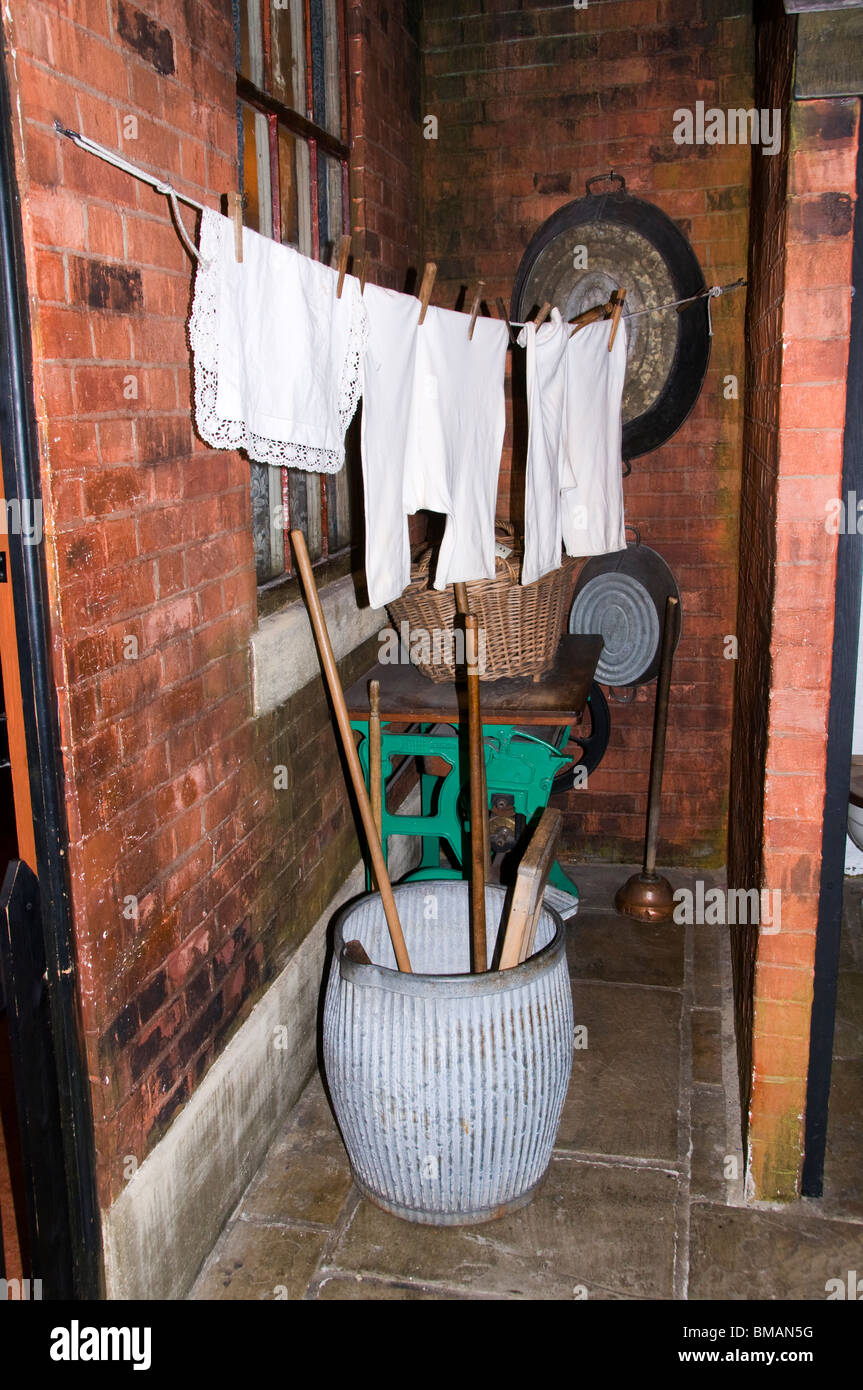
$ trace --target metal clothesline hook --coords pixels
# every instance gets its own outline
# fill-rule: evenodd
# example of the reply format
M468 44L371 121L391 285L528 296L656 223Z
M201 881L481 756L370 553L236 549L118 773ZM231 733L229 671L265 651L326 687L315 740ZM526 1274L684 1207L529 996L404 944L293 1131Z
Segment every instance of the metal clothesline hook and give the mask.
M152 174L127 160L116 151L112 151L78 132L66 127L55 117L54 127L57 134L70 140L83 151L96 156L109 164L151 186L154 190L168 198L175 227L186 249L194 259L200 259L197 248L183 225L179 209L179 199L203 213L205 209L203 204L179 192L168 182L159 176Z

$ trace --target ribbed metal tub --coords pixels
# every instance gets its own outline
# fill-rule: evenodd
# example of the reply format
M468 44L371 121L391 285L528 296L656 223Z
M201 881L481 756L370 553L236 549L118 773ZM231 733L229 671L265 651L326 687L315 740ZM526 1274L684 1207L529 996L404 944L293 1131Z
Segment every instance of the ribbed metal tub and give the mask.
M542 908L533 957L513 970L469 975L469 885L461 880L405 884L394 890L414 974L397 971L380 898L372 893L346 909L337 921L323 1020L324 1063L332 1101L357 1184L372 1201L405 1219L436 1225L468 1224L492 1219L527 1203L548 1167L572 1066L573 1020L563 921L554 910ZM485 892L490 961L505 899L504 889L489 884ZM345 957L344 944L353 939L360 941L373 964L360 964Z

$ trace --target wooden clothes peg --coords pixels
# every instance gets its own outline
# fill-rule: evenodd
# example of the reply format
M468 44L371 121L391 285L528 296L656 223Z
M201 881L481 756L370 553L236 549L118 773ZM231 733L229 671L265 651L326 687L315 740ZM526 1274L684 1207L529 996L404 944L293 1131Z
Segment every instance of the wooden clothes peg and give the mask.
M236 261L241 264L243 260L243 195L238 192L227 192L227 199L228 213L233 223Z
M537 330L547 318L551 310L552 306L550 302L546 301L540 309L534 321L534 326Z
M584 312L576 317L572 322L573 326L570 335L571 338L582 327L594 322L600 321L609 317L613 307L609 301L609 304L598 306Z
M423 324L431 296L438 266L433 262L428 262L425 267L419 295L421 307L418 323Z
M471 311L468 336L472 341L476 321L481 305L485 282L481 280L477 282L477 290Z
M369 253L366 249L363 253L359 276L361 297L364 292L367 277L369 260Z
M612 324L609 339L608 350L611 352L619 326L626 294L626 288L617 290L613 297L614 303L614 307L612 315Z
M349 258L352 239L350 235L343 235L340 240L337 264L338 273L337 292L337 299L341 298Z
M572 337L580 328L589 324L610 318L614 320L610 337L609 351L613 344L622 311L626 290L614 290L608 303L591 308L576 316L571 322L573 326L569 336Z
M506 324L510 341L513 344L517 343L517 335L512 328L504 302L501 297L497 297L496 303L500 317Z

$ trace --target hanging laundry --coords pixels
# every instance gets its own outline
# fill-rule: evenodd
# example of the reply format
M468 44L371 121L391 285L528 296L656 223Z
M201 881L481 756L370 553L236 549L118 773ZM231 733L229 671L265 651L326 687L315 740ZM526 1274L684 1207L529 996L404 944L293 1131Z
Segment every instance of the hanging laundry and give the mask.
M447 521L435 571L434 588L441 590L453 583L495 577L494 528L498 478L505 427L505 364L509 335L505 322L478 317L472 340L468 338L466 315L431 306L416 334L415 397L411 450L406 471L405 503L410 513L424 508L447 514Z
M561 525L561 481L566 383L566 350L570 331L557 308L553 308L549 319L537 330L532 321L525 324L518 338L519 345L526 348L526 393L529 427L525 487L525 543L521 581L525 586L560 567L562 538Z
M561 478L561 515L563 543L570 556L592 556L626 549L622 479L622 427L621 406L627 358L626 320L622 320L610 352L611 320L586 325L567 341L566 362L565 448Z
M621 405L626 363L625 320L609 353L610 320L582 326L575 335L554 308L548 321L537 330L531 322L524 326L518 342L526 348L526 377L529 426L525 498L525 548L521 583L529 584L560 565L561 542L569 555L583 557L625 549L621 454L622 434Z
M243 262L235 260L233 222L207 208L202 215L198 265L189 330L194 359L196 425L202 438L217 448L243 448L258 462L333 473L344 463L344 433L355 411L361 388L361 355L368 324L357 278L346 275L340 300L336 295L337 272L251 230L243 228Z
M411 558L408 523L404 497L405 466L408 455L413 404L419 299L367 283L364 294L369 328L362 369L361 447L365 513L365 573L370 605L377 608L400 596L410 582Z
M370 602L377 607L399 596L411 581L407 516L423 508L444 514L447 519L435 573L435 588L495 575L494 522L498 477L505 424L504 369L508 335L503 322L479 318L471 341L468 337L466 315L431 307L419 327L420 301L369 285L364 290L370 329L363 367L362 447L366 518L366 576Z

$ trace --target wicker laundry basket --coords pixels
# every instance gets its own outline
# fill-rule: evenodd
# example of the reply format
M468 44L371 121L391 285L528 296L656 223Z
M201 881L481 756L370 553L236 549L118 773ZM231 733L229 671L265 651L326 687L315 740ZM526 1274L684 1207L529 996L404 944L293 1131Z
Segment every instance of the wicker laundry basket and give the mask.
M496 539L511 552L507 557L497 556L495 578L469 582L466 586L471 611L476 615L484 635L484 664L479 678L490 682L504 677L537 676L551 668L565 626L577 577L585 561L564 556L561 568L524 587L518 581L522 557L512 527L504 523L496 524ZM387 606L396 631L422 634L453 633L456 611L452 586L439 592L430 586L431 550L425 551L412 566L410 584L401 597ZM454 643L410 642L411 661L431 680L440 683L455 679L457 664L458 646ZM430 648L433 656L427 661L422 658Z

